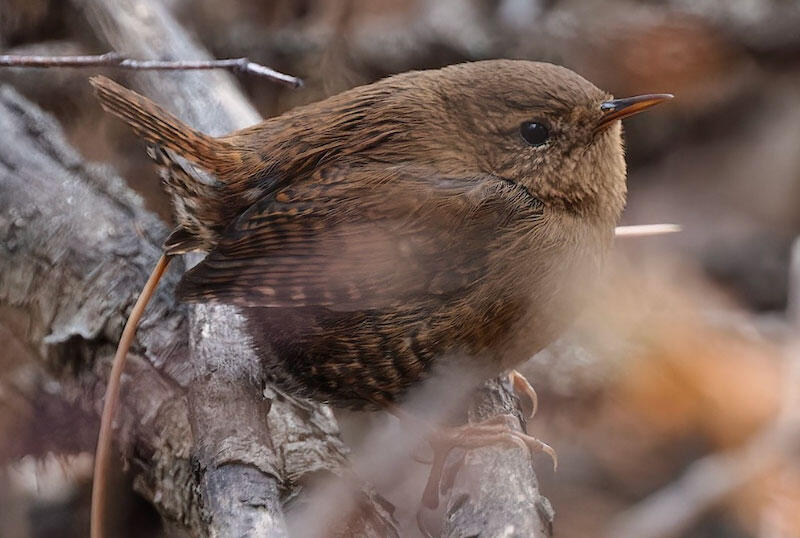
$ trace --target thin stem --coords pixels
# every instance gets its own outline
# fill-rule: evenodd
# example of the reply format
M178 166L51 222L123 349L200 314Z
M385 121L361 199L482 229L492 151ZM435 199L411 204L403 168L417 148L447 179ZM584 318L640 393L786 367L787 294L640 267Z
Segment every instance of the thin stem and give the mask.
M197 70L224 69L264 77L287 86L297 88L303 84L301 79L274 70L268 67L252 62L246 58L241 58L210 60L142 60L130 59L114 51L106 54L97 55L59 56L0 55L0 67L47 68L53 67L70 68L107 67L135 70Z
M152 272L140 294L130 314L125 326L112 363L112 369L106 389L97 448L95 456L91 505L90 532L92 538L102 538L104 534L104 507L106 495L107 477L111 453L112 425L119 398L120 383L128 352L134 338L138 323L161 277L169 264L170 258L166 255L162 255Z

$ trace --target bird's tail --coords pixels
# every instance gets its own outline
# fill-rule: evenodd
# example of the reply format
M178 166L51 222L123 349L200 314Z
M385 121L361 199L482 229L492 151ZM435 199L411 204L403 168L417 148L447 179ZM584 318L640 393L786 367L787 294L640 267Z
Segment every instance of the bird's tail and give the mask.
M200 132L190 127L149 99L103 76L96 76L89 79L104 109L126 122L141 137L147 141L174 152L215 175L218 179L224 182L237 153L233 147L228 143Z
M238 185L235 180L247 166L243 163L249 154L226 141L212 137L193 129L147 98L102 76L89 79L104 109L118 117L131 126L136 133L151 145L147 151L158 166L165 187L171 198L178 227L163 245L169 255L195 250L211 250L231 217L230 204Z

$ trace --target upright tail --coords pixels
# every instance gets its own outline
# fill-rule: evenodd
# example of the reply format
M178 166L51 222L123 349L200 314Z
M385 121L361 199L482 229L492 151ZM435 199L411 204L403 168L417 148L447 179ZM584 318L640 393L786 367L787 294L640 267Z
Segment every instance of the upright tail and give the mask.
M223 183L241 160L240 153L230 144L195 130L184 123L149 99L102 76L94 76L90 81L104 109L118 117L131 126L138 135L147 141L168 149L210 172Z
M193 129L147 98L102 76L89 79L104 109L118 117L132 127L137 134L152 145L148 152L158 166L165 187L172 200L178 227L165 244L165 253L176 254L194 250L210 250L217 242L221 231L225 228L236 209L234 201L242 183L242 178L247 179L255 161L261 162L258 156L225 140L212 137Z

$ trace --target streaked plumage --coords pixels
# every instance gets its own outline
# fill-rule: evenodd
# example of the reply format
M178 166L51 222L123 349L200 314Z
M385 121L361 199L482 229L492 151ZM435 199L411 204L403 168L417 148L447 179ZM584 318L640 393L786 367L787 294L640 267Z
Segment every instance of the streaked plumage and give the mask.
M599 271L625 200L625 171L619 123L596 133L608 95L567 69L543 63L497 60L404 74L354 89L220 138L211 138L188 127L145 98L101 77L92 81L104 106L130 124L149 144L175 206L178 227L165 244L166 252L207 251L206 259L182 277L177 296L186 301L216 301L241 306L268 379L307 396L351 407L399 399L407 388L425 377L438 357L456 354L469 358L486 376L516 365L552 341L572 317L580 300ZM534 119L548 123L552 138L543 147L528 147L519 134L520 122Z

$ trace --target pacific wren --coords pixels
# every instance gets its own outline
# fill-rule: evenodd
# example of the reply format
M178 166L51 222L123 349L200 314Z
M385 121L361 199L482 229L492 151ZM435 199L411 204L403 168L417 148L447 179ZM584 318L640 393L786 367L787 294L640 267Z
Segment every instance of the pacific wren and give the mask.
M267 379L292 392L346 407L400 400L408 388L430 375L439 357L458 356L485 378L520 364L554 339L574 316L589 283L598 276L626 200L626 171L619 120L671 97L663 94L616 100L570 70L546 63L494 60L402 74L359 87L216 139L189 127L147 99L101 76L91 80L104 107L128 123L147 143L174 204L178 225L165 244L166 254L207 251L206 259L184 275L176 292L182 301L227 303L241 307Z

